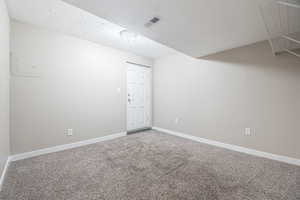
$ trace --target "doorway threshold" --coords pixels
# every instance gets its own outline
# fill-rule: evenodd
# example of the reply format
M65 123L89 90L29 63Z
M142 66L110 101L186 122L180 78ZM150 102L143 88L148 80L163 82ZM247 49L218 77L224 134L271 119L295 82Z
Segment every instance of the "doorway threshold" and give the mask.
M146 127L142 128L133 130L127 131L127 135L137 134L137 133L150 130L153 128L150 127Z

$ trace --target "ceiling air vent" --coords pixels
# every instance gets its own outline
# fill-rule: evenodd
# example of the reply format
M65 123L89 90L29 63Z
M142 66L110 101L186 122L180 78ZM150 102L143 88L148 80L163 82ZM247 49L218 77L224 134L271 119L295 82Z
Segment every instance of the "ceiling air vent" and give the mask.
M157 23L160 21L160 18L156 17L154 17L146 23L145 26L146 27L148 28Z

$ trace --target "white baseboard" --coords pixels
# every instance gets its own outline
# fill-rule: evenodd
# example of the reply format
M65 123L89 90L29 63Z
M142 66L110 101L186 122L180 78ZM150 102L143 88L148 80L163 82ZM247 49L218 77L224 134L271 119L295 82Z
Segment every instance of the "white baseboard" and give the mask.
M283 162L294 165L300 166L300 160L298 159L285 156L278 155L260 151L243 147L240 146L223 143L212 140L202 138L174 131L157 127L152 127L152 129L162 132L172 135L188 139L202 143L203 143L220 147L235 151L244 153L260 157L262 157L278 161Z
M10 161L10 157L8 157L5 164L3 171L0 178L0 192L2 189L2 187L4 180L8 167L11 160Z
M96 143L105 141L110 140L121 137L126 136L126 132L120 132L122 133L118 133L110 135L92 139L81 141L79 142L62 145L52 147L38 150L30 152L23 153L10 156L10 161L15 161L29 158L41 155L57 152L65 150L83 146Z

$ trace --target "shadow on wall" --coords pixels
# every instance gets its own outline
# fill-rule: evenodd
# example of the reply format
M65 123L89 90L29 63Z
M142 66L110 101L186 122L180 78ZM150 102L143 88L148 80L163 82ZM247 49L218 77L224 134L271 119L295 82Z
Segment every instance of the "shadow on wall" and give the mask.
M273 55L270 47L267 41L264 41L253 44L218 53L210 55L197 58L198 60L202 60L233 64L239 67L251 67L260 68L268 73L268 70L272 71L276 70L276 72L289 73L300 73L300 58L290 54L286 53L281 53L276 56ZM294 67L298 65L298 68Z

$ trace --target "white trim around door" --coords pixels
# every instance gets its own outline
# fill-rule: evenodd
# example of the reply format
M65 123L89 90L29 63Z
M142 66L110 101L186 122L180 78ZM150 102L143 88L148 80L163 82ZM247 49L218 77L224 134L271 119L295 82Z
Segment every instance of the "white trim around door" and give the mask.
M143 130L151 127L152 121L152 69L150 66L142 65L130 62L126 62L127 70L127 76L126 80L127 88L126 96L127 114L127 132L130 132L138 130Z

